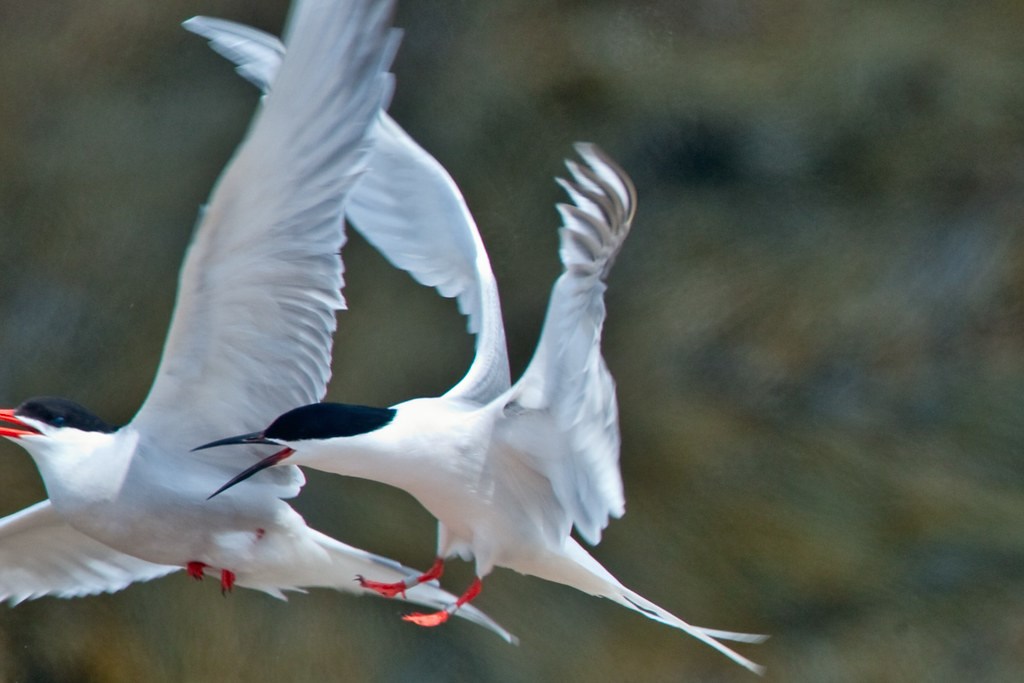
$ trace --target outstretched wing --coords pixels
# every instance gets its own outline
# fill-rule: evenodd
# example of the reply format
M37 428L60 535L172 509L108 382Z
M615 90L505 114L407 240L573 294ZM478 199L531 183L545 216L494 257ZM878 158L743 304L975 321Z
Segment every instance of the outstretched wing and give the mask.
M45 500L0 520L0 599L13 604L46 595L73 597L120 590L137 581L146 581L177 571L180 567L153 564L119 552L75 530L60 518L49 501Z
M419 283L436 288L443 296L456 298L460 312L468 318L468 331L477 335L475 359L468 373L448 394L484 404L510 387L507 351L497 287L477 226L455 182L440 163L415 142L385 111L380 112L372 133L373 147L367 170L349 196L345 212L356 229L395 266L409 272ZM223 20L199 18L186 22L186 28L208 39L213 49L235 63L237 72L265 92L269 89L286 50L275 37L253 28Z
M636 204L636 192L628 176L594 144L576 144L576 148L586 165L566 161L572 180L559 180L574 204L557 206L563 220L560 254L564 269L553 289L537 349L523 377L513 387L498 434L511 453L533 458L529 465L549 479L560 509L590 544L597 544L610 516L620 517L624 511L624 497L618 462L620 441L614 382L601 354L601 332L605 317L604 284L616 256L629 231Z
M461 313L468 317L468 330L476 336L476 354L469 371L446 395L485 404L509 388L510 377L505 336L496 282L475 222L456 184L441 164L416 143L394 120L382 112L375 128L375 144L368 170L357 186L346 211L355 228L394 265L409 272L419 283L436 288L444 297L455 297Z
M134 423L144 441L160 442L160 452L184 452L227 431L260 429L285 410L322 399L328 379L336 311L344 306L342 288L343 201L367 165L371 125L392 88L388 71L400 35L389 27L392 2L304 0L295 6L287 34L290 48L271 91L263 100L244 142L219 180L203 213L182 270L174 315L156 380ZM255 455L239 448L233 453L215 455L226 471L251 462ZM295 494L302 477L295 468L282 468L277 480L284 488L278 495Z

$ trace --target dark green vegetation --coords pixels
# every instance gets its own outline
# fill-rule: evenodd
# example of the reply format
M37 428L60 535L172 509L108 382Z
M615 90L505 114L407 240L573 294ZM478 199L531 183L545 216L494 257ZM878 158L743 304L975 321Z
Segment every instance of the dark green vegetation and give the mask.
M775 634L765 646L742 648L780 681L1015 680L1024 661L1024 43L1024 5L1018 2L650 0L590 2L409 0L397 22L406 29L392 113L455 175L477 217L501 286L515 372L529 359L557 265L554 175L576 138L597 141L633 175L641 195L636 227L610 279L605 354L619 385L628 514L612 525L595 555L627 584L695 624ZM257 94L178 22L196 13L219 15L277 31L285 1L0 1L0 402L6 407L35 394L71 395L114 423L129 420L149 386L166 329L178 269L197 209L245 128ZM753 676L686 636L569 589L497 571L477 603L523 638L518 649L462 622L427 632L398 621L403 606L320 591L283 603L243 590L223 600L212 582L197 586L180 574L112 596L66 601L47 599L0 611L0 679L13 681L434 680L752 681ZM446 390L467 368L471 345L453 305L414 285L353 236L346 251L349 311L340 317L332 400L382 405ZM298 504L315 527L425 569L433 557L434 525L409 497L374 485L315 474ZM0 445L0 513L14 512L44 495L29 457L7 443ZM446 582L458 592L469 579L469 568L454 562Z

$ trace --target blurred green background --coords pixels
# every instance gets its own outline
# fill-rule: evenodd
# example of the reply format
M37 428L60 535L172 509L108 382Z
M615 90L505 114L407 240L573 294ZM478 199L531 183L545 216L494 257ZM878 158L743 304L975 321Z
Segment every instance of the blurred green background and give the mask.
M619 387L628 514L612 524L594 555L628 585L695 624L773 634L764 646L741 648L780 681L1013 681L1024 663L1024 305L1024 3L1007 1L657 0L412 0L402 3L396 23L405 29L392 113L456 178L477 218L501 287L514 373L528 361L557 268L554 203L563 198L552 179L577 138L598 142L632 174L641 195L636 226L611 278L604 350ZM179 265L200 203L246 128L257 94L178 22L197 13L226 17L278 32L288 5L282 0L47 1L0 1L0 405L40 394L68 395L112 421L128 421L148 390L166 330ZM180 574L111 595L65 601L49 598L0 610L0 680L28 682L342 680L409 681L752 681L755 677L692 639L605 601L498 569L477 603L523 639L517 648L462 622L428 631L399 622L404 605L319 590L284 603L244 590L223 599L212 581L197 586ZM340 316L331 398L382 405L446 390L468 366L472 346L453 304L413 284L353 235L346 250L349 310ZM377 485L313 473L297 505L315 528L418 567L430 564L435 524L407 495ZM0 514L15 511L45 496L32 461L16 445L0 443ZM471 577L471 566L455 562L445 582L457 592Z

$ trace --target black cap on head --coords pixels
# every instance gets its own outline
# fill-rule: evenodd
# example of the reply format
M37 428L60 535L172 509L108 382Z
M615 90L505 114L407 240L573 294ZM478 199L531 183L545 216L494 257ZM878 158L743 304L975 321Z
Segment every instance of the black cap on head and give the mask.
M396 413L395 409L336 403L318 403L300 407L280 415L263 433L263 437L280 441L291 442L313 439L325 439L358 435L374 431L386 425L392 421Z
M71 428L89 432L114 433L118 428L107 423L79 404L68 399L57 397L35 397L24 402L14 411L17 416L36 420L55 427Z

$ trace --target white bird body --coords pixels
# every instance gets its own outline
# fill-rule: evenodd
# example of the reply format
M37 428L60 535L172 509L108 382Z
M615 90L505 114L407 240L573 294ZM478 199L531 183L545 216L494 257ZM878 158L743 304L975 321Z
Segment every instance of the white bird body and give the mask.
M215 187L183 264L175 310L156 380L142 408L129 424L116 429L65 399L33 399L12 410L0 411L0 434L24 446L38 466L50 499L0 520L0 599L14 603L44 595L74 596L113 591L185 568L194 576L219 575L226 590L234 583L282 597L284 591L320 586L373 595L352 580L357 574L383 574L399 580L411 572L397 563L347 545L313 530L283 499L295 496L305 480L297 467L286 467L214 500L207 500L213 488L259 454L253 448L230 454L191 453L190 449L217 434L225 420L243 427L259 425L293 404L319 400L326 392L336 311L344 307L340 250L344 242L342 214L371 153L376 118L392 92L389 68L399 36L390 26L392 3L387 0L298 0L288 22L289 53L246 138ZM408 600L440 608L455 599L434 584L418 586L407 595ZM475 609L465 616L511 641L513 636ZM402 222L381 212L382 233Z
M538 470L531 441L544 438L542 421L526 417L538 431L532 434L522 432L522 421L514 428L504 414L502 398L481 406L456 398L418 398L394 406L395 418L389 425L376 431L351 437L291 442L298 450L289 460L320 470L377 481L403 489L416 498L440 522L438 556L475 557L478 575L486 576L494 566L503 566L532 574L539 555L560 550L569 528L551 515L557 505L550 480Z
M208 495L209 484L221 469L204 467L202 462L190 463L185 478L169 467L164 454L158 450L153 456L140 446L139 432L129 425L112 434L73 430L54 437L23 436L19 439L35 460L46 484L53 509L77 530L109 546L154 563L183 567L188 561L197 561L218 568L262 568L267 560L279 563L277 545L292 545L298 558L309 553L302 553L304 521L286 504L269 504L265 496L238 497L212 512L199 503ZM46 426L23 418L23 422L45 431ZM167 482L163 491L153 484L162 481Z
M501 416L501 405L496 402L482 406L457 398L438 397L414 399L394 406L394 421L377 431L350 437L295 442L301 446L301 464L325 471L377 481L403 489L412 495L442 523L441 536L448 540L438 555L457 554L476 557L478 568L485 575L494 564L489 553L481 552L480 545L490 538L508 538L509 533L526 533L533 542L541 540L531 527L510 521L507 512L521 509L523 500L516 500L520 485L551 487L533 473L495 457L481 444L491 444Z

